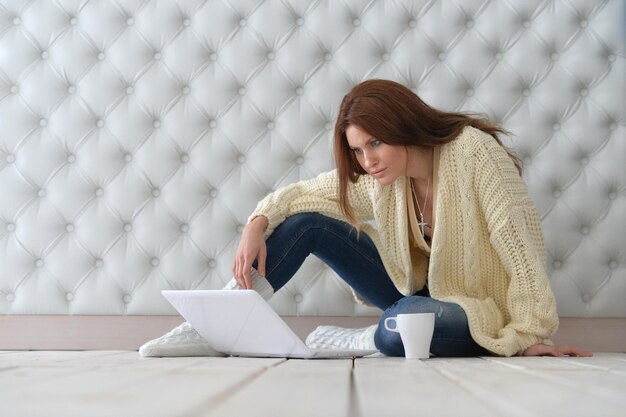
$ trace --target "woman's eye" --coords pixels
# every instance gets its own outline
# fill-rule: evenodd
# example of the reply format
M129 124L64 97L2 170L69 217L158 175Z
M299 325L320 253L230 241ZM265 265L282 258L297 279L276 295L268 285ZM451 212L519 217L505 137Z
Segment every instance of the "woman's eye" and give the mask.
M376 147L380 145L382 143L378 140L374 140L369 144L373 147Z
M353 148L352 150L354 153L358 155L362 153L362 150L358 148Z

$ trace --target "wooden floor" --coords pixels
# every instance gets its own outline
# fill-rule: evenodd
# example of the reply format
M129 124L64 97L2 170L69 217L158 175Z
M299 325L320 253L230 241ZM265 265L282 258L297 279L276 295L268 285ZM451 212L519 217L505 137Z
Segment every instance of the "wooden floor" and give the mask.
M136 351L0 351L0 414L4 417L139 416L225 416L229 417L244 416L369 416L380 417L403 416L547 416L626 417L626 354L597 354L592 358L481 358L410 360L400 358L372 357L360 359L318 360L296 360L241 358L140 358Z

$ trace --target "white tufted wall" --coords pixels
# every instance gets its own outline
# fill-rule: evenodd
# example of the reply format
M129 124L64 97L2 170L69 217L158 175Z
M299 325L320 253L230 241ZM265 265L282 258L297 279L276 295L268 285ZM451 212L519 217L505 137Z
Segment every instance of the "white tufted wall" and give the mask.
M331 130L340 99L353 85L367 78L391 78L410 86L429 103L446 109L484 112L515 134L511 141L525 162L525 177L542 216L548 253L548 268L561 316L626 317L626 224L625 9L623 0L418 0L206 0L90 0L0 0L0 314L59 314L136 315L175 314L160 295L160 289L219 288L230 279L231 261L245 220L259 199L275 188L332 169ZM376 315L376 310L355 305L346 286L318 261L312 259L291 283L274 297L273 306L283 315Z

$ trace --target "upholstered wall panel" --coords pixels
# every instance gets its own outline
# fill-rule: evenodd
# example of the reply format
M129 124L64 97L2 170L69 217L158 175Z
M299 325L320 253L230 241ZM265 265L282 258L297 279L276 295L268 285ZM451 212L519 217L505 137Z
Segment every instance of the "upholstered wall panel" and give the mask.
M367 78L391 78L409 86L431 104L445 109L484 112L515 134L507 143L517 149L525 164L525 178L541 214L545 233L550 277L561 316L626 317L626 262L625 13L623 0L418 0L230 0L116 0L0 0L0 314L174 314L159 294L162 289L219 288L230 279L231 262L243 225L258 200L275 188L332 169L331 132L340 99L353 85ZM280 314L367 315L378 311L354 303L344 283L313 258L271 302Z

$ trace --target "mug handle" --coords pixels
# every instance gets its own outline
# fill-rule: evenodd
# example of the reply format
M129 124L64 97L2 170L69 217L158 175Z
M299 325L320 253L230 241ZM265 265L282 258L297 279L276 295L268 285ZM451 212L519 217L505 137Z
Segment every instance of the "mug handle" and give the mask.
M384 326L386 330L394 332L399 333L399 331L397 327L397 317L389 317L384 320ZM389 322L392 321L395 323L395 327L393 328L389 327L388 321Z

